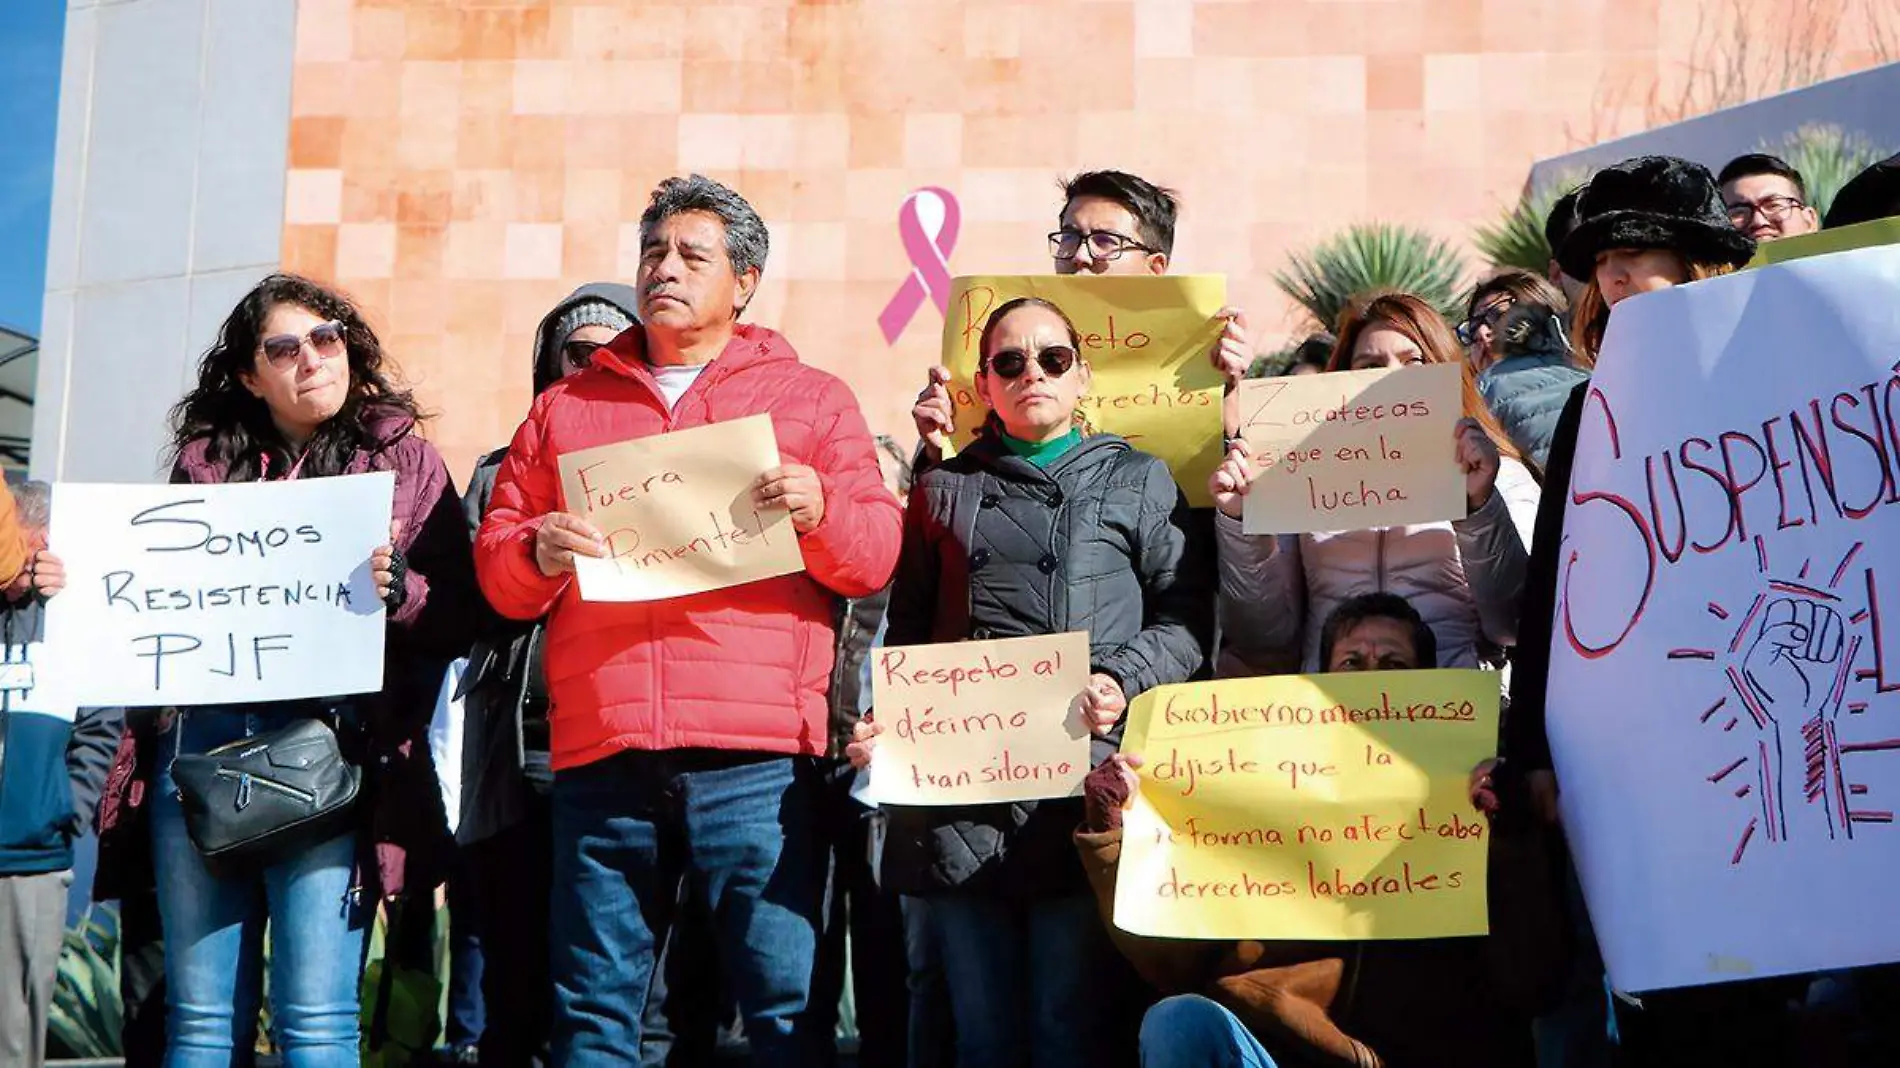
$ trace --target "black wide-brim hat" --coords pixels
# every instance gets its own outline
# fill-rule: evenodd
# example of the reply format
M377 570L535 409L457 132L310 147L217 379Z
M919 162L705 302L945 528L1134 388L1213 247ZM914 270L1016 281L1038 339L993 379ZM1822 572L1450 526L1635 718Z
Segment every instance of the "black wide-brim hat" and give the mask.
M1742 266L1753 257L1757 243L1731 225L1712 174L1700 164L1672 157L1648 156L1626 160L1597 172L1590 179L1577 204L1578 223L1557 253L1563 272L1582 282L1592 278L1598 254L1613 249L1662 249L1676 252L1689 262Z
M1844 185L1836 195L1826 216L1824 229L1832 229L1900 214L1900 153L1867 167Z

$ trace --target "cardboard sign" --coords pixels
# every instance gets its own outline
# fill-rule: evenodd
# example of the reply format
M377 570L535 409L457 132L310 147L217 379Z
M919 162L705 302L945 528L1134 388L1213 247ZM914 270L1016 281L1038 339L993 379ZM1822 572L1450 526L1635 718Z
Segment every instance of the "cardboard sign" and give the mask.
M47 634L62 663L82 665L68 683L78 706L227 704L354 694L382 690L385 612L368 567L373 550L389 543L395 475L383 472L317 479L218 485L113 485L63 483L56 487L49 542L67 568L67 589L47 602Z
M1456 462L1455 426L1462 416L1462 368L1454 363L1344 372L1243 381L1240 387L1240 431L1260 471L1244 500L1243 529L1248 534L1304 533L1405 525L1458 518L1466 514L1464 477Z
M1616 306L1583 412L1565 515L1546 722L1560 784L1564 823L1612 983L1633 992L1900 961L1900 924L1866 922L1889 911L1900 854L1900 622L1900 502L1899 245L1796 260L1631 298Z
M787 511L754 507L752 489L758 477L780 463L770 415L757 416L565 454L559 458L566 510L594 524L607 540L608 557L575 559L582 599L592 601L650 601L709 591L804 570L803 558Z
M883 725L870 767L869 801L908 805L947 805L1074 796L1090 768L1089 736L1076 701L1089 679L1090 651L1086 633L1067 633L1050 636L885 648L873 652L872 679L875 715Z
M1093 387L1080 406L1096 430L1121 435L1139 449L1166 461L1191 505L1212 505L1206 482L1221 458L1223 384L1209 357L1226 324L1214 317L1225 303L1226 289L1223 276L1049 276L967 276L954 280L944 331L943 364L950 372L955 418L954 445L967 444L990 411L973 388L981 335L992 311L1013 298L1029 296L1047 300L1065 312L1082 335L1082 355L1093 371Z
M1497 674L1471 669L1270 677L1161 687L1134 701L1122 750L1144 758L1139 795L1127 817L1116 887L1114 923L1133 934L1181 938L1332 940L1427 938L1485 934L1488 930L1486 881L1489 827L1468 801L1471 768L1495 751L1498 727Z

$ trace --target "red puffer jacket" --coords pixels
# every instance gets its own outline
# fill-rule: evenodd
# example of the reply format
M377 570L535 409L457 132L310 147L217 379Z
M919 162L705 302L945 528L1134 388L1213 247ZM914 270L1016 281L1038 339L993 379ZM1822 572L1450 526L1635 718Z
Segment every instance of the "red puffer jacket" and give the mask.
M644 335L637 326L595 354L595 366L542 392L513 439L476 541L477 575L484 592L498 612L518 620L549 616L545 668L551 703L552 761L555 770L580 766L627 749L709 748L820 755L827 749L827 684L833 661L836 598L865 596L889 582L898 552L902 514L883 482L868 429L852 393L838 378L801 364L786 339L769 329L740 325L723 353L708 365L670 413L644 358ZM557 458L564 453L763 413L771 415L782 461L814 467L824 487L825 511L819 527L799 538L806 572L700 594L646 603L584 602L570 575L546 578L534 563L533 545L542 517L563 507Z

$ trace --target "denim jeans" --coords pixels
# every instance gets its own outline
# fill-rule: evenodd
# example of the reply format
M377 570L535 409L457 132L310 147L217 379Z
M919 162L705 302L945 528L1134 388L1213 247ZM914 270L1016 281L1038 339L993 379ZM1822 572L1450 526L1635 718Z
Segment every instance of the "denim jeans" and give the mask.
M818 781L812 759L704 750L626 752L556 774L552 793L553 869L551 967L555 988L553 1043L555 1068L627 1065L640 1049L641 1024L656 954L671 924L683 873L703 890L723 971L741 1009L754 1065L807 1067L815 1062L819 1045L805 1018L826 872L818 825Z
M1275 1068L1276 1062L1233 1013L1211 1000L1197 995L1180 995L1163 1000L1148 1011L1143 1020L1140 1037L1140 1063L1143 1068Z
M1079 1068L1100 1063L1109 1022L1093 980L1107 972L1114 952L1091 895L1034 900L1014 900L953 893L930 897L928 904L952 1004L960 1068Z
M211 872L189 838L171 774L171 758L179 752L202 753L226 742L288 725L295 716L265 706L258 710L195 710L177 719L162 736L150 818L159 909L166 949L168 1068L225 1068L244 1058L235 1051L254 1034L257 1006L254 982L239 978L256 972L265 920L269 920L272 949L269 980L275 1036L285 1068L356 1068L359 1062L359 976L366 945L368 912L352 885L357 853L353 831L308 847L295 856L255 870Z

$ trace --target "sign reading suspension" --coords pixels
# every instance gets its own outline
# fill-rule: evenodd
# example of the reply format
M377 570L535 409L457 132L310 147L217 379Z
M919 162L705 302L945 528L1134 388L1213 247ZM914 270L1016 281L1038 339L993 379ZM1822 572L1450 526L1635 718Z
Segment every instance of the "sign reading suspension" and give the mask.
M76 698L81 706L239 703L370 692L382 688L385 612L369 570L370 553L389 542L394 475L377 473L302 481L216 485L126 485L60 484L49 541L66 565L68 588L48 603L48 638L75 667Z

